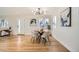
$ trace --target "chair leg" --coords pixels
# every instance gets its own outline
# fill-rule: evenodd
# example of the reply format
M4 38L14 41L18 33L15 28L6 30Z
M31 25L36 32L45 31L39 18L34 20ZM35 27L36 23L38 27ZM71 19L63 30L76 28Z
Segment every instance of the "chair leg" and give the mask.
M47 41L46 38L42 38L42 44L46 45Z

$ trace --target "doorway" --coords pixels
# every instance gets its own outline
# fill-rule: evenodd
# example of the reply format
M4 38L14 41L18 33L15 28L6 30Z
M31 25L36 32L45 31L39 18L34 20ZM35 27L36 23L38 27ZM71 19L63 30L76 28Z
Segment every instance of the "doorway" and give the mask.
M25 34L24 30L25 28L24 19L18 19L17 22L17 35L24 35Z

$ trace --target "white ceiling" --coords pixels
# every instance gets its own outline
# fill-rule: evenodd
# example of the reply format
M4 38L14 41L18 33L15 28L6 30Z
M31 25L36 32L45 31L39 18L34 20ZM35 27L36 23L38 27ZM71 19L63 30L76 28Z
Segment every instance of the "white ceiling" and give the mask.
M23 14L28 15L33 15L32 11L34 10L32 9L37 7L0 7L0 15L19 15ZM46 9L47 13L47 15L56 15L58 11L58 8L56 7L42 7L42 9Z

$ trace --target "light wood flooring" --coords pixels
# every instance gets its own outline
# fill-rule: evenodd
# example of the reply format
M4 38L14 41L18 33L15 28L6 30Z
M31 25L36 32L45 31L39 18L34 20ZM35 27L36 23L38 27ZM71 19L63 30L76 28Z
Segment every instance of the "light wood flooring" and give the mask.
M52 37L50 37L50 44L46 44L45 46L42 44L32 43L31 40L31 36L27 35L26 36L22 35L24 36L16 36L4 37L0 37L0 51L5 52L17 52L15 51L20 52L18 51L23 52L69 52L68 49L67 49L55 39Z

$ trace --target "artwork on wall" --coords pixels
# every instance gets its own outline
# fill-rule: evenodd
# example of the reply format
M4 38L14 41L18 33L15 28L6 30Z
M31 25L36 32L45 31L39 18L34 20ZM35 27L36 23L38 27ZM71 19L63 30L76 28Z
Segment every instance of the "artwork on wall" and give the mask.
M30 24L31 25L36 25L37 23L36 19L34 18L35 19L31 19Z
M66 8L66 9L62 11L60 18L61 18L61 25L64 27L71 27L71 7L70 7Z

